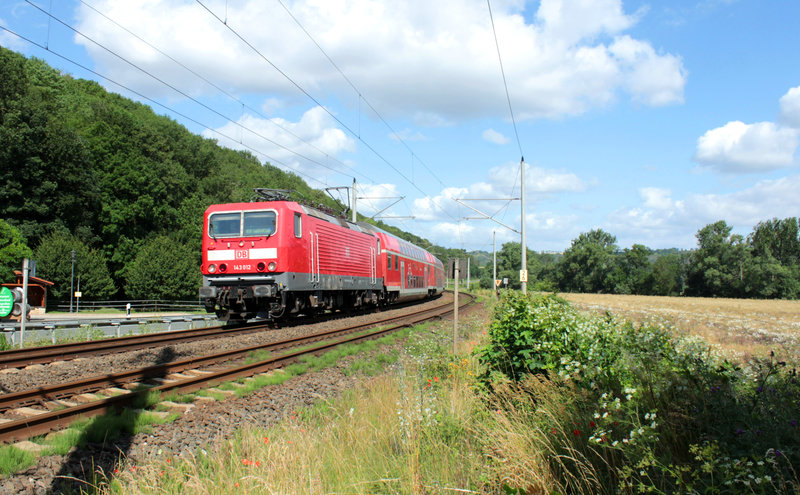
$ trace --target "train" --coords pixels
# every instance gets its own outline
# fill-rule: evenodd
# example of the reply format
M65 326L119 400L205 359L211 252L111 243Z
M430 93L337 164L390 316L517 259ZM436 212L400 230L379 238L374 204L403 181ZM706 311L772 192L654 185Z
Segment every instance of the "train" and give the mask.
M256 196L249 202L210 205L204 213L202 243L202 266L203 284L199 289L199 297L208 312L229 323L241 322L255 318L278 320L294 314L310 314L372 306L379 307L404 301L438 297L444 291L445 273L443 263L426 250L366 222L350 222L327 207L290 200L290 191L256 188Z

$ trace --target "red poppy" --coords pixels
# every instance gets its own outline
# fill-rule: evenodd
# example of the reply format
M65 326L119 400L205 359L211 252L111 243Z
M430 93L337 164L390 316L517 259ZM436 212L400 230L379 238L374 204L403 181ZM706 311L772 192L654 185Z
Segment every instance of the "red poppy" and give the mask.
M591 422L589 424L591 428L594 428L596 425L597 424L593 421L589 421Z
M574 437L575 436L580 436L581 434L580 430L577 429L573 430Z

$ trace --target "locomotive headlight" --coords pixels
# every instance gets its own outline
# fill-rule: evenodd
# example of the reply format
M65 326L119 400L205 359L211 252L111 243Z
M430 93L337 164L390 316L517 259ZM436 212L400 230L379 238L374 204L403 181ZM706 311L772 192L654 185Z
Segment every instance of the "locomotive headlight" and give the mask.
M275 271L276 267L276 263L274 262L270 262L268 266L269 271Z
M209 274L210 273L215 273L216 271L216 265L212 264L211 263L208 267Z

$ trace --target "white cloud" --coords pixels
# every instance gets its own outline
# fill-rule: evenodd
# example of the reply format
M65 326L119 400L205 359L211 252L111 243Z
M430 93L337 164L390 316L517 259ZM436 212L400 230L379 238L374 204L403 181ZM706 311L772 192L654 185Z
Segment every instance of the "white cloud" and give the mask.
M503 145L508 143L509 139L502 134L498 132L493 129L486 129L482 134L483 139L494 144Z
M507 106L486 4L456 0L394 2L385 0L330 1L299 0L290 6L292 12L375 108L388 117L401 115L429 125L445 125L458 119L506 115ZM624 34L638 19L624 12L621 0L542 0L535 15L526 14L523 1L495 2L493 12L512 102L520 119L575 115L613 102L620 91L629 93L632 99L652 106L682 102L686 75L679 56L657 53L649 43ZM236 94L262 92L278 97L304 98L293 85L197 3L186 0L150 0L139 2L93 1L96 8L189 67ZM304 89L324 102L332 94L356 108L361 99L284 11L270 3L247 0L240 2L206 1L207 6ZM148 71L194 95L217 93L214 89L81 4L75 13L79 30ZM146 94L177 95L80 36L75 38L94 60L100 70Z
M722 172L759 172L772 170L793 165L793 156L798 144L799 130L782 127L770 122L763 122L752 124L746 124L740 121L733 121L722 127L710 130L698 139L694 160Z
M262 158L278 166L324 181L328 177L339 174L347 174L348 170L342 163L331 159L343 152L355 150L355 142L336 126L332 118L319 106L306 111L298 122L291 122L281 118L263 119L248 114L243 116L235 123L229 122L213 131L209 130L202 131L203 136L218 140L221 145L234 149L250 150L254 149L263 154Z
M668 189L653 187L646 187L639 189L639 193L645 207L657 209L667 209L672 208L674 204L671 198L671 191Z
M800 210L800 174L773 180L763 180L748 188L724 194L691 194L680 200L673 200L668 190L656 188L644 188L639 191L643 202L642 206L619 209L609 216L609 229L619 237L621 247L637 242L653 247L676 247L691 248L696 246L695 234L700 228L719 220L724 220L739 232L745 234L749 233L758 222L775 217L784 218Z
M800 86L790 89L780 100L780 105L779 122L794 128L800 128Z
M686 71L683 67L681 58L673 55L658 55L650 44L642 41L636 40L626 35L616 39L610 48L611 53L615 55L621 63L622 70L626 72L624 85L631 94L634 100L653 106L660 106L683 101L683 88L687 75Z

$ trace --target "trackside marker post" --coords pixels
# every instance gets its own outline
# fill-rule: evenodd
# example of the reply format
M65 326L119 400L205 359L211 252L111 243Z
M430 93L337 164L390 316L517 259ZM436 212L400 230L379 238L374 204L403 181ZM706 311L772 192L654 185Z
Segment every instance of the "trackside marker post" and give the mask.
M457 352L457 346L458 318L458 306L459 284L459 260L460 259L456 258L454 266L455 285L454 294L454 313L453 336L453 354L455 355Z

